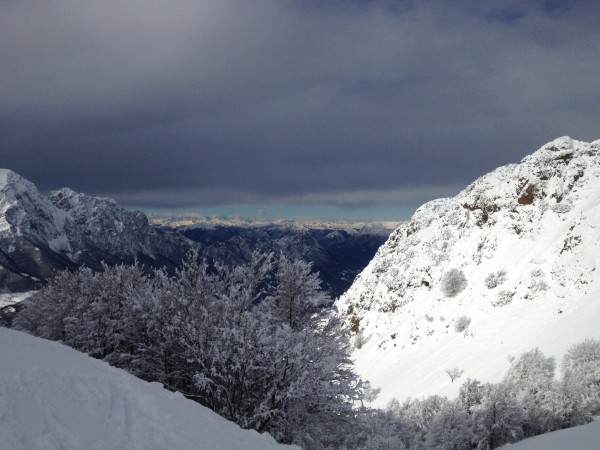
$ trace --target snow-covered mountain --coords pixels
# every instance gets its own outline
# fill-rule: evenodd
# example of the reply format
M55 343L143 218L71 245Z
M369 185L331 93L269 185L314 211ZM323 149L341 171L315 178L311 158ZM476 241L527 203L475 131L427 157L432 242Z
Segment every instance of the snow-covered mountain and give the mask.
M419 208L410 221L398 227L349 289L336 303L347 324L356 335L354 356L358 373L382 391L374 404L383 405L391 399L437 393L454 396L461 381L452 383L445 369L458 368L467 377L496 382L507 370L509 357L536 347L558 359L573 344L589 337L600 338L600 141L587 143L564 137L549 143L517 164L504 166L478 179L455 197L432 201Z
M47 196L41 194L32 183L14 172L6 169L0 169L0 289L17 290L31 289L40 280L50 277L53 271L84 264L97 269L102 261L109 263L132 263L136 260L148 266L176 266L192 244L181 235L163 232L150 224L143 213L126 211L111 200L78 194L67 188L52 192Z
M157 383L147 383L121 370L58 343L30 336L24 333L0 328L0 447L13 450L56 449L168 449L239 450L298 449L298 447L277 444L271 436L251 430L244 430L197 403L187 399L178 393L169 392Z

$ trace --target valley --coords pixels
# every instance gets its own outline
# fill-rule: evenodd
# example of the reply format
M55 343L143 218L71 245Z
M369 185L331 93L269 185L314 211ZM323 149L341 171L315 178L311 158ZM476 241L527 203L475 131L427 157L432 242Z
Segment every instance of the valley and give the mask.
M145 379L185 394L242 426L268 431L281 442L316 450L323 441L333 448L444 448L445 442L467 450L484 444L490 448L540 434L590 422L600 413L597 368L600 363L600 281L597 268L600 264L600 140L588 143L563 137L550 142L517 164L506 165L476 180L456 196L426 203L392 232L382 223L347 224L284 222L270 224L214 218L153 218L123 209L111 200L87 196L64 189L42 196L33 184L7 169L0 172L3 325L64 343ZM337 415L345 417L345 425L332 425ZM4 333L5 342L21 339ZM348 423L354 423L357 431L349 434ZM42 289L29 296L31 287Z

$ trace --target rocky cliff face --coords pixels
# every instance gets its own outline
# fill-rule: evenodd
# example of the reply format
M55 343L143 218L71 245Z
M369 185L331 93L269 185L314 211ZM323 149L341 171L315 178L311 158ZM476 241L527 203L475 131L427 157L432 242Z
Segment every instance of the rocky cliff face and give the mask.
M79 264L84 263L90 266L96 266L103 260L110 263L121 262L131 263L135 260L141 263L154 267L166 266L171 268L178 266L192 244L179 234L162 231L149 224L147 217L140 211L132 212L119 207L114 200L89 196L77 193L67 188L49 193L49 200L69 217L65 227L71 245L77 252L76 259Z
M162 266L173 267L178 264L192 244L182 236L161 231L150 225L142 212L130 212L120 207L112 200L92 197L76 193L69 189L62 189L47 196L41 195L32 183L10 170L0 169L0 290L22 290L34 288L43 280L51 276L54 271L78 266L83 264L93 268L99 268L102 261L109 263L132 263L136 260L145 265L155 267Z
M440 392L452 395L452 385L443 371L451 366L464 367L466 376L491 379L504 372L507 356L537 346L557 356L580 337L600 337L600 202L600 141L587 143L564 137L549 143L519 163L502 167L478 179L455 197L436 200L421 206L409 222L397 228L337 305L349 328L358 335L355 356L360 374L382 387L382 400L414 394Z

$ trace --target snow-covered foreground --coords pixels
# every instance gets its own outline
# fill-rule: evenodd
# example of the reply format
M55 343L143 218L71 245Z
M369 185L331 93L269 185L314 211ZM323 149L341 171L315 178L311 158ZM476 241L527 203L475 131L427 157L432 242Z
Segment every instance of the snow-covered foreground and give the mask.
M562 430L531 438L512 444L501 447L502 450L563 450L567 449L576 450L597 450L600 446L600 420L589 424L568 429Z
M277 444L271 436L242 429L202 406L186 399L182 395L166 391L161 385L142 381L101 361L96 360L58 343L37 338L12 330L0 328L0 448L13 449L141 449L264 450L282 448L298 448Z

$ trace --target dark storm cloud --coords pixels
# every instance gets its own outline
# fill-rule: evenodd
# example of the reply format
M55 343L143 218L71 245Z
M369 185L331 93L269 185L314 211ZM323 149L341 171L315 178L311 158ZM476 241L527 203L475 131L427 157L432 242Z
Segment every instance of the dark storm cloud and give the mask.
M135 205L200 206L239 203L287 202L344 205L416 205L431 198L452 194L478 176L502 164L516 161L553 138L564 135L586 140L599 139L600 14L595 2L521 1L476 2L344 1L223 0L154 2L125 0L96 2L15 0L0 3L0 165L16 170L45 189L66 185L89 193L107 195Z

